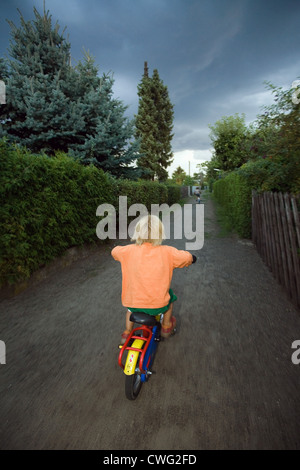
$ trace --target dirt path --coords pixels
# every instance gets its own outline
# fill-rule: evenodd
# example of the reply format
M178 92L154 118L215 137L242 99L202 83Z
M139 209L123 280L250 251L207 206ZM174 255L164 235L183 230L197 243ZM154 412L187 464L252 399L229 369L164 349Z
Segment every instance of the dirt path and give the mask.
M109 247L104 247L67 267L51 274L44 280L15 297L1 302L0 337L6 344L6 365L0 365L0 449L144 449L149 450L244 449L300 449L300 366L292 363L292 341L300 339L300 314L287 299L249 242L238 239L234 236L220 237L212 201L206 200L205 205L205 241L203 249L198 252L198 264L175 271L172 286L178 297L174 310L178 323L178 334L159 345L155 366L156 371L135 402L128 401L124 394L124 377L117 363L119 337L124 325L124 313L120 303L121 285L120 265L111 258ZM184 241L176 240L171 243L178 248L184 248Z

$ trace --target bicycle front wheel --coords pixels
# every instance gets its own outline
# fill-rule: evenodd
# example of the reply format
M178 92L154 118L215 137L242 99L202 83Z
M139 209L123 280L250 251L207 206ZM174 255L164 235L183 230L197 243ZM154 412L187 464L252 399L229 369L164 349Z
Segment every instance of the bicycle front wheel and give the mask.
M132 375L126 375L125 380L125 393L126 397L130 400L135 400L137 397L141 389L142 385L141 374L136 373Z

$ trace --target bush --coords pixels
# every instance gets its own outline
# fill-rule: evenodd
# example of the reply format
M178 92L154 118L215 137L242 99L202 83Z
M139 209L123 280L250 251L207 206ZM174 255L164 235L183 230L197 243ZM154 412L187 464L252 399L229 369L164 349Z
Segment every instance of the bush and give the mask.
M252 200L251 196L253 188L259 192L266 191L290 192L295 193L299 192L300 184L299 170L296 164L292 173L289 165L283 164L281 160L274 159L270 158L260 158L254 161L250 161L225 177L217 181L213 185L213 189L216 200L224 207L226 215L229 217L233 228L240 236L247 238L251 238L251 208Z
M164 183L164 185L167 189L167 202L170 206L175 203L179 202L181 198L181 187L177 184Z
M97 206L103 202L113 202L113 188L110 179L103 171L91 166L86 168L64 154L50 158L45 155L33 155L24 149L9 147L2 141L0 145L0 159L1 173L0 178L1 210L1 226L0 241L2 248L2 254L0 262L0 283L7 281L11 283L17 280L27 278L36 269L55 257L61 254L69 247L97 240L95 228L97 223L96 210Z
M159 204L167 201L168 197L168 192L166 186L161 184L157 182L142 180L138 181L124 180L117 180L117 188L118 196L127 196L127 203L128 207L133 204L137 203L145 205L150 212L151 208L151 204Z
M224 208L225 212L229 219L234 230L243 238L251 238L251 187L245 178L236 172L230 174L223 179L216 181L213 186L213 190L215 198Z
M294 169L293 172L293 177L290 176L291 169L289 165L286 165L279 161L268 156L268 158L260 158L254 161L250 161L242 166L237 172L248 182L249 186L259 191L292 192L297 192L297 175ZM300 188L298 179L298 192Z

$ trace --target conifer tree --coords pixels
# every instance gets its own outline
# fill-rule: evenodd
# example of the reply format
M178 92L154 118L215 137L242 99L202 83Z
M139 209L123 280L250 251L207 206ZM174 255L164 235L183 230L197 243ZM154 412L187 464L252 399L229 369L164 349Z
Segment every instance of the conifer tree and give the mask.
M138 165L145 170L145 178L151 179L166 180L168 176L166 168L172 163L173 158L171 145L173 124L173 106L170 101L167 86L165 86L159 76L157 69L153 70L153 76L149 78L147 62L145 62L144 73L141 82L138 86L139 105L136 120L136 135L141 141L140 147L141 157L138 162Z
M8 140L25 146L34 152L44 151L51 156L58 150L68 153L79 159L84 164L92 163L118 176L137 177L140 172L131 166L138 156L138 142L130 142L134 132L134 124L123 116L126 108L119 100L112 99L113 78L108 75L98 76L98 69L90 55L86 54L84 62L80 62L75 68L71 66L70 44L64 36L64 31L60 34L58 22L53 27L51 16L44 6L44 14L40 15L34 7L35 20L26 22L20 12L21 24L19 28L9 21L13 33L9 51L10 55L8 74L4 61L0 61L0 73L6 73L6 84L7 106L0 106L0 137L6 136Z
M58 23L53 29L51 18L47 12L42 16L34 8L35 22L26 22L20 12L21 20L21 27L17 28L13 23L9 21L12 31L12 39L9 52L12 58L9 62L9 77L7 81L7 105L1 112L1 120L4 120L3 131L11 140L26 146L35 152L43 150L51 154L56 150L68 151L68 145L73 139L82 124L82 117L78 103L72 101L70 94L70 85L74 73L69 64L70 60L70 45L60 33Z
M138 141L129 143L134 133L134 122L125 117L126 106L120 101L112 97L113 93L112 89L114 81L111 75L103 74L101 78L98 77L98 69L95 65L94 60L89 53L85 53L84 63L80 61L76 68L79 76L79 90L85 123L83 130L84 137L83 141L71 146L72 154L86 164L92 163L115 175L130 178L136 178L140 176L141 171L131 166L138 157L139 145Z

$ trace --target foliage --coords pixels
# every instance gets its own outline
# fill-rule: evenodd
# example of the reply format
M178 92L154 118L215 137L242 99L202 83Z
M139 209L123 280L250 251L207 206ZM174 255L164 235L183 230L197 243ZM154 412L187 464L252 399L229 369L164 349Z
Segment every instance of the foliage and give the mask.
M58 152L51 158L45 154L35 155L15 144L13 146L0 139L0 218L1 222L0 241L2 249L0 263L0 284L7 282L13 283L30 276L33 271L64 252L69 247L97 241L96 227L99 220L96 214L97 207L103 203L113 204L118 213L118 195L128 196L128 206L135 203L144 203L149 210L154 203L165 203L172 204L180 200L180 186L148 181L133 181L115 178L92 165L84 166L62 152Z
M179 166L178 166L174 172L172 174L172 181L173 179L176 184L182 185L187 176L185 171Z
M141 180L135 182L128 180L117 180L117 191L119 196L123 195L128 197L127 201L128 207L133 204L137 203L145 205L149 212L151 209L151 204L159 204L167 201L168 197L168 191L165 185L158 182L156 182Z
M249 154L249 160L260 160L262 159L273 162L267 166L270 170L262 189L266 190L288 191L296 193L300 191L300 105L293 103L292 96L293 89L284 90L267 82L267 86L274 95L274 104L264 108L264 113L258 117L253 127L252 138L252 143ZM257 168L260 169L261 163L257 163Z
M288 165L283 165L278 161L268 158L259 158L254 161L250 161L239 169L238 173L247 180L250 186L258 191L296 192L299 192L299 180L293 177L297 175L289 175L289 170Z
M127 108L121 101L112 98L112 89L114 81L111 75L103 74L100 79L98 76L98 69L94 64L94 59L86 52L84 64L80 61L75 70L78 72L81 89L79 95L82 104L84 119L84 126L81 130L82 137L80 141L76 140L69 146L70 154L79 159L82 163L87 164L91 163L114 175L119 177L137 179L142 173L140 170L132 166L139 156L139 142L136 140L131 141L134 131L134 120L129 120L124 114Z
M178 184L174 184L174 182L170 180L166 180L168 181L164 181L163 186L165 186L167 189L167 204L171 206L172 204L177 203L180 201L181 197L181 190L179 185Z
M0 65L0 73L6 77L7 105L0 108L0 136L6 136L8 140L25 146L35 153L43 151L52 156L59 150L78 158L82 164L93 164L117 176L137 178L140 174L132 165L138 157L139 143L132 138L134 133L134 122L125 117L126 106L120 101L113 98L112 88L114 80L108 73L98 77L98 70L90 54L86 53L84 60L75 67L71 66L70 44L59 30L59 25L52 26L51 16L46 10L42 16L34 7L35 20L26 22L21 14L21 24L19 28L10 22L12 37L9 53L11 58L6 64L2 59Z
M213 191L215 199L223 206L226 216L229 218L233 228L241 237L247 238L251 238L251 187L246 179L237 172L233 172L224 179L220 179L213 184Z
M173 106L170 101L167 86L165 86L159 76L157 69L153 70L153 76L149 78L147 65L146 67L141 82L138 86L139 105L136 117L136 136L140 141L140 150L141 156L138 161L138 166L145 171L142 178L163 181L167 179L168 175L166 168L172 163L173 156L171 146L173 123Z
M231 220L234 228L243 236L250 236L251 230L251 190L264 191L272 191L296 193L300 193L300 105L293 102L292 96L293 90L284 90L267 82L267 86L274 96L274 104L264 107L264 111L250 127L244 133L244 140L240 138L247 156L247 162L242 165L238 164L232 173L220 173L221 178L212 185L216 199L224 206L226 213ZM206 164L207 174L212 178L216 178L214 171L215 165L222 162L222 158L218 162L219 149L218 145L225 142L225 148L221 149L221 157L226 151L226 139L220 140L220 136L224 137L226 120L218 123L214 129L215 143L215 153L211 161ZM233 157L235 153L233 147L231 161L234 162ZM242 157L241 162L245 154L241 153ZM215 168L227 168L223 166ZM228 137L232 136L230 131Z
M245 144L247 133L247 129L245 123L245 115L240 116L236 114L233 116L225 116L213 125L208 126L211 130L210 137L212 141L214 149L214 154L212 160L213 168L209 164L210 169L216 168L225 171L231 171L240 166L247 161L247 156Z
M225 177L218 180L213 183L213 190L216 200L224 207L226 215L230 218L233 227L241 237L251 238L251 192L253 188L259 192L264 191L299 192L300 184L299 176L290 174L290 169L288 165L284 165L280 162L269 159L260 158L254 161L250 161Z
M46 155L33 155L28 151L17 146L13 147L7 145L4 141L0 141L0 160L1 172L0 177L1 211L0 215L1 223L1 232L0 236L2 251L0 274L1 282L7 281L11 282L27 277L37 268L57 256L70 246L96 241L96 235L95 228L97 223L96 212L97 206L104 202L114 203L114 195L112 183L108 175L92 166L84 167L66 155L61 153L56 157L50 158Z
M194 176L192 177L188 175L186 175L184 179L182 184L185 186L192 186L199 182L199 175L195 173L194 172Z

